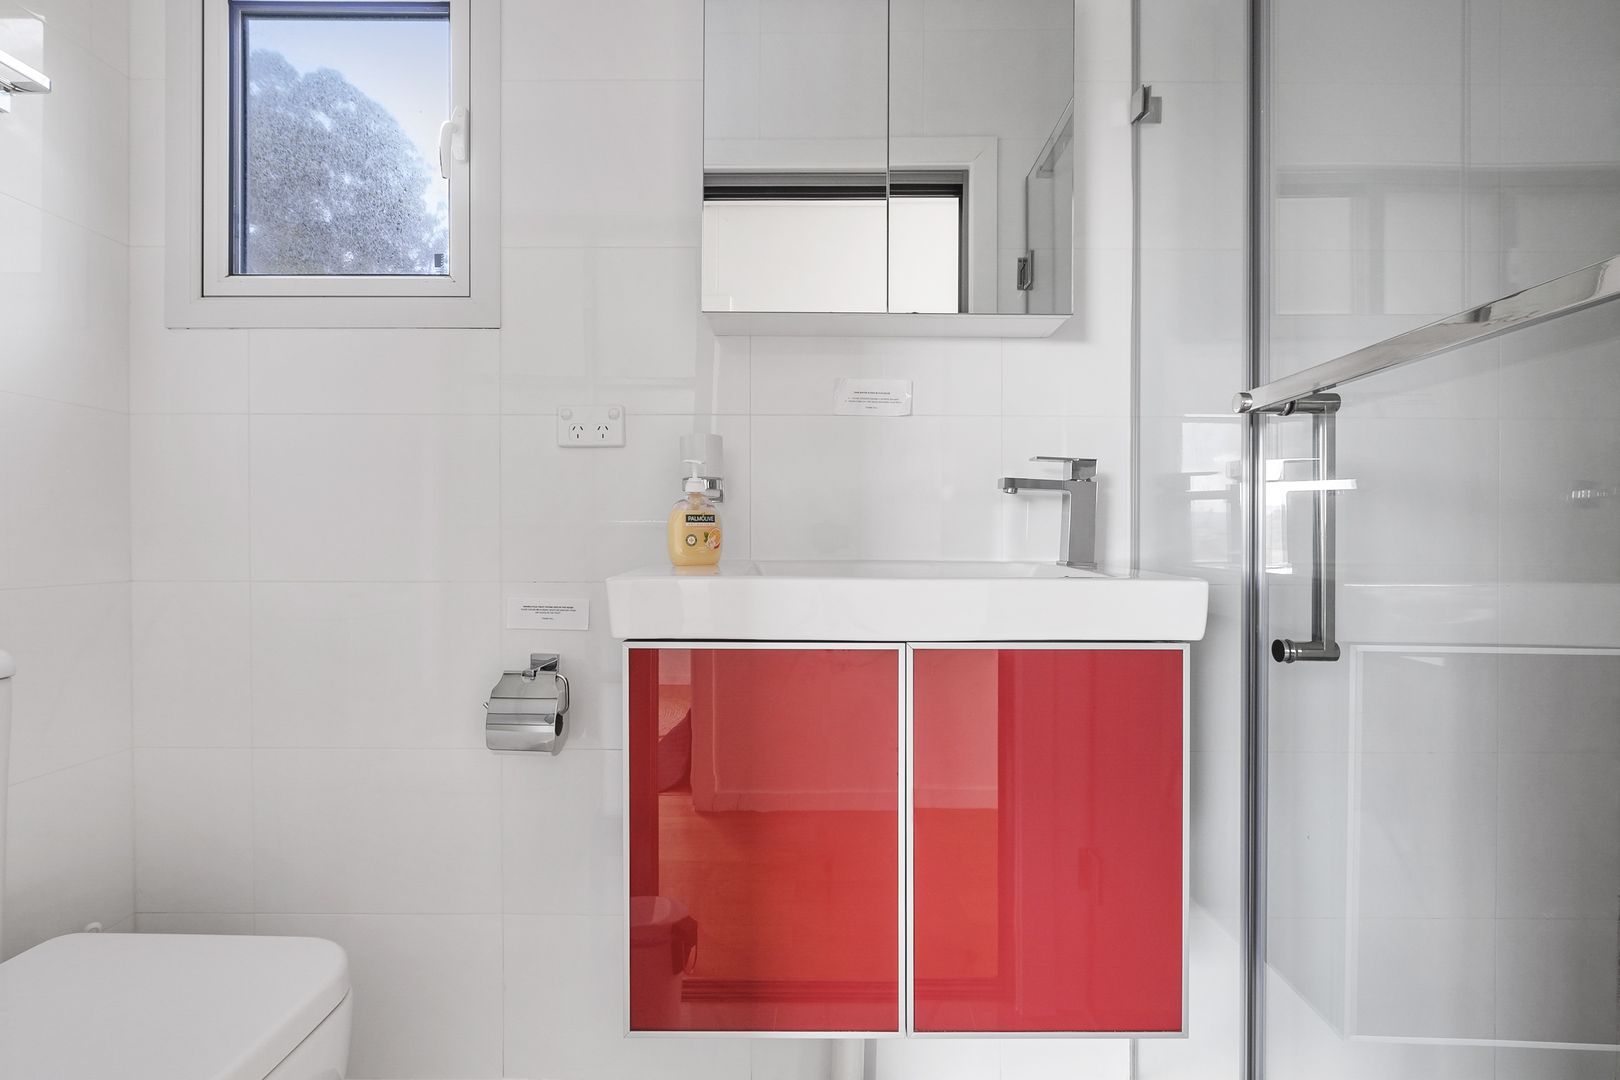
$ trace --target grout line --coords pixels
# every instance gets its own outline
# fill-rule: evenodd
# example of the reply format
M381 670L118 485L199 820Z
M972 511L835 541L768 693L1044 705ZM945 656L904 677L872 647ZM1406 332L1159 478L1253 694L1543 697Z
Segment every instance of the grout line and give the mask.
M0 390L0 398L9 397L52 404L62 407L127 419L134 415L127 407L121 410L104 406L92 405L51 396L10 389Z
M61 775L72 770L107 761L124 754L130 754L133 769L133 754L136 748L130 746L88 758L9 782L4 786L9 790L47 778Z

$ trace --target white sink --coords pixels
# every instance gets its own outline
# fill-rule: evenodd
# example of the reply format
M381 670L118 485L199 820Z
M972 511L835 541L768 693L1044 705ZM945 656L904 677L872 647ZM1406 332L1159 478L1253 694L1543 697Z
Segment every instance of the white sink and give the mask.
M1040 562L845 562L745 562L713 568L652 567L617 575L607 580L611 631L617 638L629 640L979 641L1195 641L1204 635L1207 610L1207 582L1161 575L1114 576Z

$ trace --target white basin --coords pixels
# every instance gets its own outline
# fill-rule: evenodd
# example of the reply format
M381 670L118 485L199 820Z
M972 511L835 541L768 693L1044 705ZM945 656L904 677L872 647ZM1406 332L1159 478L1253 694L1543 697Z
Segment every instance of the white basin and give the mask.
M1206 581L1151 574L1119 576L1030 562L842 562L746 562L711 568L650 567L607 579L611 633L627 640L980 641L1195 641L1204 635L1207 610Z

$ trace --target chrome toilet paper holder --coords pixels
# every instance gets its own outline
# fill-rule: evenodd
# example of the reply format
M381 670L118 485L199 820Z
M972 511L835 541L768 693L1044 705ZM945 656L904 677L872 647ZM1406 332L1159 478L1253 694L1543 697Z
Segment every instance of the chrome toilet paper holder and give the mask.
M556 654L535 653L530 656L529 666L526 670L505 672L494 686L486 703L486 745L489 750L559 753L565 741L566 716L569 706L569 682L559 671L560 657Z

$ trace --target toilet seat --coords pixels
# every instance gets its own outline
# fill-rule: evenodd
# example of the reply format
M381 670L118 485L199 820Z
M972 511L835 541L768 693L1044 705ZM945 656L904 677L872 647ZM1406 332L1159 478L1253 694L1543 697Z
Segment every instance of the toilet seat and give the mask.
M345 952L332 942L308 938L101 933L54 938L0 965L0 1078L24 1080L263 1080L344 1002L350 987Z

